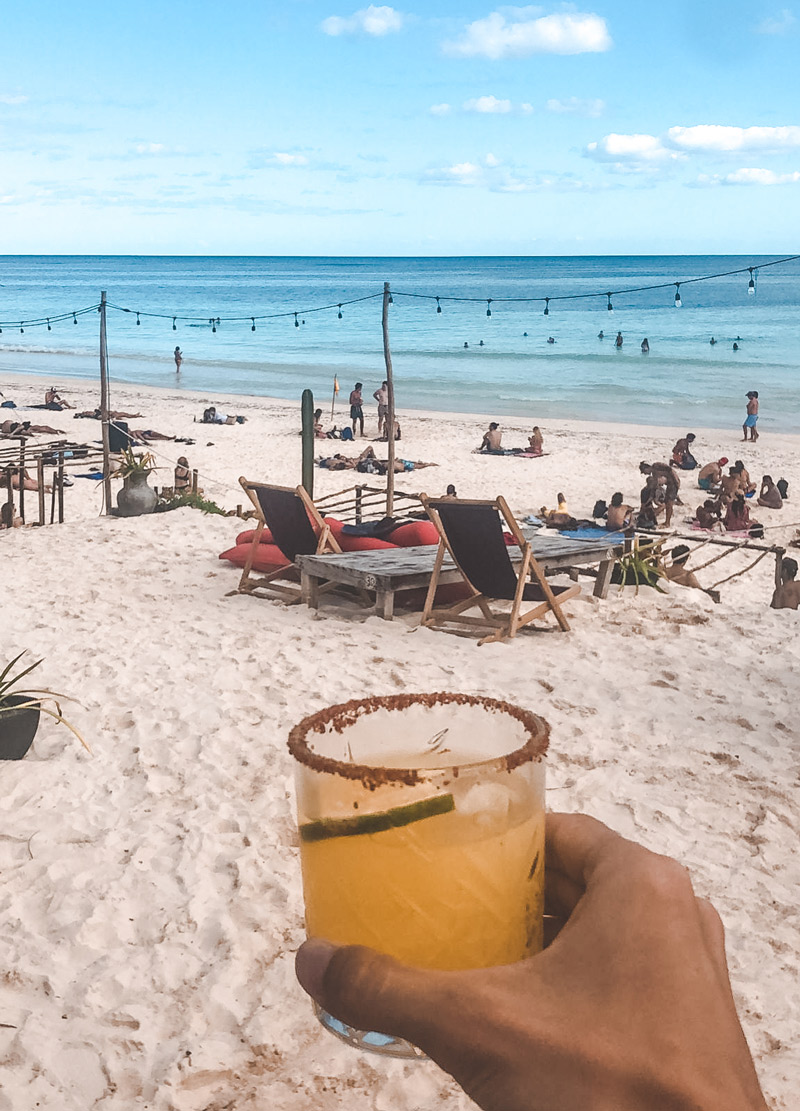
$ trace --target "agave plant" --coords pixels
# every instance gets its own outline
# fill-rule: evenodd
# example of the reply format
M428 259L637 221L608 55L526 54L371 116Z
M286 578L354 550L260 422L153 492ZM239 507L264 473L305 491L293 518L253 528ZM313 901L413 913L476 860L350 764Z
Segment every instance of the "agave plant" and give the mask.
M111 473L111 477L119 477L124 478L136 473L148 474L157 469L155 457L149 452L136 454L130 445L121 452L121 459L117 469Z
M22 709L35 708L53 718L57 724L64 724L77 738L87 751L92 751L80 733L62 714L60 700L76 701L68 696L56 693L48 689L22 688L18 686L20 681L41 665L43 660L38 660L14 674L13 670L25 654L24 650L14 658L0 674L0 716ZM54 708L50 708L44 703L51 703ZM13 696L14 702L9 701Z
M611 579L620 584L620 590L627 585L635 585L637 595L640 586L648 586L661 593L667 593L661 586L659 580L666 577L661 558L662 539L651 544L635 546L632 551L619 557Z

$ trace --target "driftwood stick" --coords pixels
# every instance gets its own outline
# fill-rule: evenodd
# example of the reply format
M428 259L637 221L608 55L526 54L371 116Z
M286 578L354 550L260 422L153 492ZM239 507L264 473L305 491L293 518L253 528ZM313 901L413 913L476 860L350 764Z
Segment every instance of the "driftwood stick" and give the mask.
M44 467L43 459L40 455L37 461L37 477L38 497L39 525L44 526L46 522L45 492Z
M751 570L769 553L766 551L762 551L753 563L714 584L710 589L712 590Z
M59 523L64 523L64 456L62 451L59 455L59 462L57 476L58 498L58 515Z

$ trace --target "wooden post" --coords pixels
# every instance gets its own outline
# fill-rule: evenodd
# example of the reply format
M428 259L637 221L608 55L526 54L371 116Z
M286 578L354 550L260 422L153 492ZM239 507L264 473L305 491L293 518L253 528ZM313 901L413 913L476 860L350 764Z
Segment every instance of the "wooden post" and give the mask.
M191 491L193 494L197 494L198 486L198 471L196 468L192 470L192 480Z
M57 490L57 472L54 468L51 489L50 525L52 525L55 520L55 513Z
M45 483L44 474L44 465L43 458L40 456L37 461L37 475L38 497L39 525L44 526L46 522L45 515L45 492L44 487Z
M7 466L4 471L4 479L7 490L7 496L10 509L9 528L13 527L14 515L14 500L13 493L12 466Z
M100 314L100 402L102 426L103 460L103 483L105 510L105 514L109 516L111 509L110 453L109 430L109 401L107 361L106 302L106 291L101 291Z
M307 492L309 497L313 499L314 470L314 407L313 394L311 390L307 389L302 392L301 405L302 427L302 472L301 483Z
M58 456L59 462L57 475L58 497L58 515L59 523L64 523L64 455L61 451Z
M24 524L25 522L25 441L24 437L20 441L20 456L18 482L20 507L20 518Z
M332 393L331 420L333 423L335 412L335 402L337 393L339 388L338 383L338 377L336 374L334 378L334 383Z
M387 435L388 460L387 475L386 508L386 517L393 516L394 487L395 483L394 467L395 463L395 404L391 354L389 343L388 312L391 299L389 282L384 283L382 322L384 357L388 392Z
M363 489L361 485L357 485L355 489L355 524L362 524L362 507Z
M775 585L778 589L782 584L782 576L781 572L782 566L782 560L785 554L785 549L780 547L775 547L775 554L776 561L775 568Z

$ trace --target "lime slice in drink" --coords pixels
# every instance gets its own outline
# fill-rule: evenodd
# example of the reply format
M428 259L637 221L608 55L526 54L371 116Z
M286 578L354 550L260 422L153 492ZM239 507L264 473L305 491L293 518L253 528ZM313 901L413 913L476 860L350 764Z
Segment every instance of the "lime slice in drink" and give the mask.
M450 794L436 796L381 812L355 815L351 817L323 819L303 824L299 828L301 841L310 842L345 836L372 834L407 825L429 817L449 812L455 809L454 797Z

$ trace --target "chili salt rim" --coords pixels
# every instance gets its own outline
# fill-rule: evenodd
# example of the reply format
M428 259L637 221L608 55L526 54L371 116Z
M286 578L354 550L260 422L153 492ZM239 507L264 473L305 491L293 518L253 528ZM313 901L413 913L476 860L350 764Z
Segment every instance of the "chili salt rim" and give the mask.
M290 730L288 742L289 753L301 764L315 771L362 782L368 789L395 783L413 786L432 773L450 768L496 766L501 770L511 771L527 762L542 760L548 748L550 730L548 722L538 715L508 702L487 697L446 692L421 694L398 694L357 699L325 708L303 719ZM522 746L504 756L420 770L405 768L380 768L341 761L313 752L306 738L312 733L325 733L330 725L336 733L351 726L361 717L380 709L403 710L419 704L431 707L445 704L476 706L508 715L518 721L528 733L528 738Z

